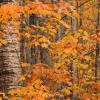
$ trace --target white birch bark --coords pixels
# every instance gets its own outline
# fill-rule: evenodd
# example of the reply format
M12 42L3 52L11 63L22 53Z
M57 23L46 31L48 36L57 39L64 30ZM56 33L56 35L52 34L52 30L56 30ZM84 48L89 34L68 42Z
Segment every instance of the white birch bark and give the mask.
M18 41L16 37L18 32L20 31L17 29L13 29L11 25L15 24L14 23L14 21L10 21L5 27L3 26L5 33L6 31L6 36L4 38L5 41L7 41L7 44L0 47L0 90L5 91L9 89L16 88L22 86L21 80L20 79L21 74L22 76L22 71L20 61L20 42Z

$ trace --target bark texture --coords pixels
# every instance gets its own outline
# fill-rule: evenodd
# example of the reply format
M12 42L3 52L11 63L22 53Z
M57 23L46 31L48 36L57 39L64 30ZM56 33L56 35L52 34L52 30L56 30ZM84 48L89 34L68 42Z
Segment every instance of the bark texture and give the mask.
M100 42L98 40L96 46L96 51L95 64L95 73L96 81L98 81L99 80L100 82ZM98 0L97 1L97 6L98 10L97 17L97 28L95 29L97 29L96 33L98 34L100 31L100 1Z
M72 67L71 65L72 69L71 67L72 71L72 80L73 86L76 82L77 76L77 67L75 63L74 64L74 59L72 62ZM73 17L72 16L71 22L72 34L75 34L77 30L78 22L77 23L77 18ZM78 98L77 99L77 94L75 90L73 88L72 99L73 100L77 100ZM71 5L75 6L76 4L76 2L72 1L71 0ZM76 10L76 12L77 12L77 11Z
M7 40L7 45L2 45L4 46L0 47L0 89L5 91L5 90L13 88L17 88L17 87L21 86L20 78L19 78L22 73L21 67L20 64L20 44L16 38L16 34L12 34L11 36L11 34L7 34L5 37L6 42Z

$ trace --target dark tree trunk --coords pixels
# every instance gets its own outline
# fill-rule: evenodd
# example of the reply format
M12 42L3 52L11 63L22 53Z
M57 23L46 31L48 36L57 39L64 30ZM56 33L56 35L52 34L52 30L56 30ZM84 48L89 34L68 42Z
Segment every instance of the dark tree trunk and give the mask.
M96 81L99 80L100 80L100 45L99 41L97 41L96 46L96 52L95 65L95 73ZM95 29L97 29L96 33L98 34L100 31L100 1L98 0L97 1L97 6L98 10L97 19L97 28Z

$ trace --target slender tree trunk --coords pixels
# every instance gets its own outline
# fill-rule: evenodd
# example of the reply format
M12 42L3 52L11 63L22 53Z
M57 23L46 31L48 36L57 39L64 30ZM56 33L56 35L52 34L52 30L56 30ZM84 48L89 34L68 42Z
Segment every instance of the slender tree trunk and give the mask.
M73 86L76 82L77 76L77 72L76 63L75 65L74 61L72 61L72 80ZM77 18L73 17L71 20L71 25L72 23L71 27L72 25L72 34L75 34L77 30L77 25L78 27L77 23L78 25ZM72 99L73 100L77 100L77 94L75 90L73 88ZM74 7L76 5L74 1L71 1L71 3Z
M96 81L100 80L100 45L99 41L97 41L96 46L96 52L95 65L95 73ZM97 28L95 29L97 29L96 33L98 34L100 31L100 1L98 0L97 1L97 6L98 10L97 19Z
M81 6L80 9L80 20L79 27L82 28L83 23L82 19L84 6ZM80 6L82 3L82 1L80 0L79 3Z

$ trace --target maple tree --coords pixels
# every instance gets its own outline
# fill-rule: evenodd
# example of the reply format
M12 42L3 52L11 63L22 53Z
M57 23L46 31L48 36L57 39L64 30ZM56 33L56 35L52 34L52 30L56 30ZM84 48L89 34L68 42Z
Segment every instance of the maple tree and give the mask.
M3 62L0 62L1 70L3 65L6 71L0 72L1 76L0 80L2 80L3 74L7 74L5 80L1 83L0 87L5 87L1 89L0 95L1 95L0 99L15 100L74 100L79 100L99 100L100 96L100 87L99 68L100 44L99 46L100 40L100 34L99 29L100 21L100 16L99 6L97 9L95 5L99 5L99 1L91 0L78 0L74 1L68 0L69 1L58 0L54 0L49 2L42 0L41 1L35 0L25 0L19 1L15 0L14 2L1 3L0 8L0 49L1 53L0 57ZM95 16L92 14L98 14L97 24L91 20L95 20ZM78 5L76 7L74 3ZM92 12L93 9L95 10ZM7 52L7 54L4 53ZM17 69L14 68L17 67ZM17 46L15 47L12 46ZM47 60L44 59L49 59Z

